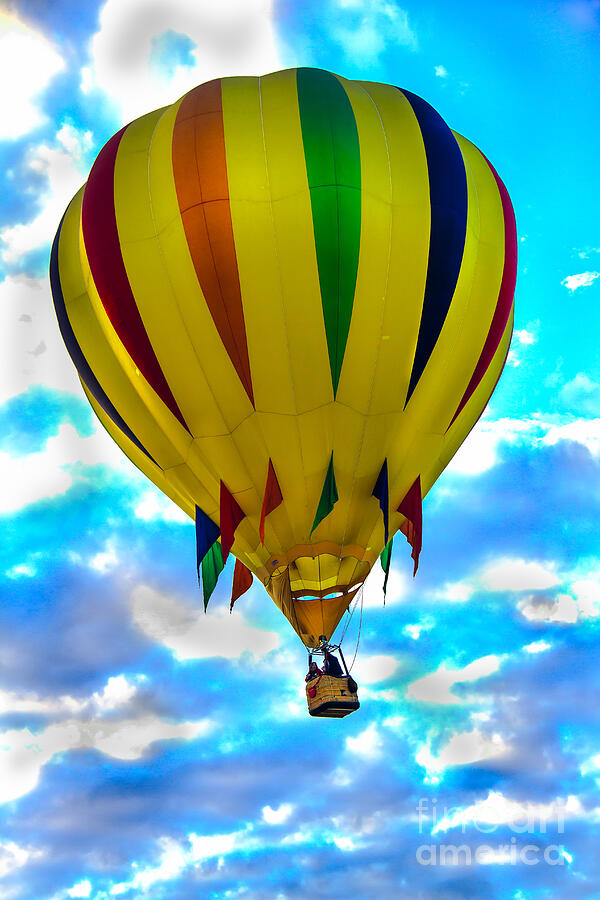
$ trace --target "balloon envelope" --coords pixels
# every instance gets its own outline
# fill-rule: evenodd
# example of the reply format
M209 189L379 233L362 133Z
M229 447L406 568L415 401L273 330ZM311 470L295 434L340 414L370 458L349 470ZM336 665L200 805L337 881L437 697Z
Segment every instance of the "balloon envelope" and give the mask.
M171 106L150 113L120 130L101 150L86 184L72 200L59 227L52 251L51 282L60 329L91 404L106 429L135 464L191 517L202 516L214 535L231 535L233 553L261 580L307 646L329 637L387 541L400 528L418 543L417 507L480 416L501 374L512 334L516 255L515 219L506 189L490 163L474 145L450 129L432 107L414 94L389 85L348 80L318 69L292 69L261 77L224 78L197 87Z

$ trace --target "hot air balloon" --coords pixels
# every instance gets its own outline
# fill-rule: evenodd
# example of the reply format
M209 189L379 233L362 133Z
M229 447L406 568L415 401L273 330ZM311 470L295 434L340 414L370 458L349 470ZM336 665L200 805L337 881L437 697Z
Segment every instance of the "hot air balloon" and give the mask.
M421 543L421 502L481 415L502 372L512 335L517 233L509 195L492 165L470 141L452 131L429 104L411 92L385 84L348 80L323 70L300 67L259 77L229 77L198 86L172 105L153 111L122 128L101 150L84 185L67 207L52 248L50 275L59 327L90 403L103 425L129 458L196 523L197 549L206 601L230 551L236 556L233 600L249 586L255 574L309 650L326 644L381 553L388 569L392 536L401 529L411 544L416 571Z

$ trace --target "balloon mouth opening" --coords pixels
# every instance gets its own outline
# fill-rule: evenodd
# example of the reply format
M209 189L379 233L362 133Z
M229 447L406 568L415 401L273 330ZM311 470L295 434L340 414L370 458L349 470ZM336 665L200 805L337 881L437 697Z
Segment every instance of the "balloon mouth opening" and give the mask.
M342 598L349 595L354 595L364 584L363 580L350 586L342 586L319 593L299 592L292 591L292 595L293 599L302 602L320 600L333 600Z

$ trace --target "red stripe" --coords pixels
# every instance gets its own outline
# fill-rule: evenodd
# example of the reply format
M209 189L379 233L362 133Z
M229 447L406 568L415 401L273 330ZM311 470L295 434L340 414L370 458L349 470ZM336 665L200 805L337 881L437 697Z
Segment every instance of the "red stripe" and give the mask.
M505 245L504 266L498 300L488 335L473 375L448 428L449 429L470 398L479 384L492 361L505 330L514 298L517 268L517 245L516 224L513 207L505 186L489 160L484 156L496 181L500 193L504 217Z
M121 251L116 218L114 188L114 173L118 148L127 125L109 140L100 152L93 166L84 192L82 210L82 224L85 247L93 279L104 308L117 334L135 364L152 388L183 426L189 431L182 414L172 394L153 349L140 316L128 279Z
M250 400L254 404L249 358L230 207L220 79L200 86L185 95L178 111L173 133L172 158L176 191L186 238L198 280L222 342Z

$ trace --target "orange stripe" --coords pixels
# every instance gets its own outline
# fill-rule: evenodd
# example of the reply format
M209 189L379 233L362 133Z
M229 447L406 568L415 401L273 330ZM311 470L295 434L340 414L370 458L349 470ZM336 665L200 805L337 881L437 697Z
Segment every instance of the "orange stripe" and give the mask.
M174 128L172 151L173 168L177 195L186 238L197 276L216 327L233 365L251 401L254 405L248 350L229 200L222 107L221 79L197 87L185 96L178 111Z

